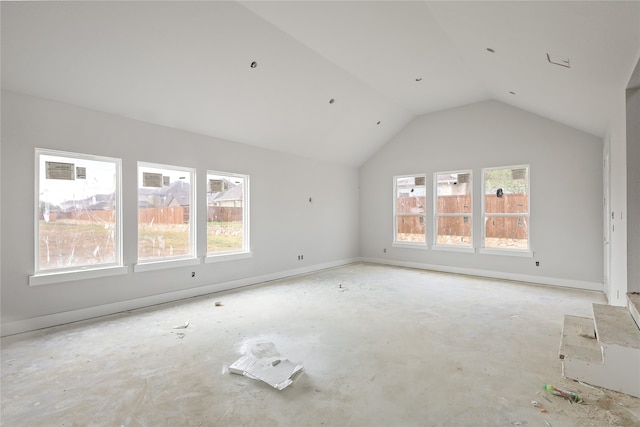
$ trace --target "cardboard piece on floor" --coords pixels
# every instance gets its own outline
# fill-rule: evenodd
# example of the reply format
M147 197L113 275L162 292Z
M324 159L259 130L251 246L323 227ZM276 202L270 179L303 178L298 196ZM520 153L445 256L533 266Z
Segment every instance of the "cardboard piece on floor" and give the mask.
M277 356L256 358L254 355L245 355L229 366L229 372L235 374L244 375L250 378L260 380L279 390L282 390L293 383L294 379L303 371L303 366Z

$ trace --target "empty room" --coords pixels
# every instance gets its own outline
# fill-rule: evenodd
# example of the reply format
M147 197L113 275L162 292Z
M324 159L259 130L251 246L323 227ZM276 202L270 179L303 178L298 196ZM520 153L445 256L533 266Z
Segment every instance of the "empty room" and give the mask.
M431 2L419 1L181 1L1 2L0 291L1 337L0 426L640 426L640 1Z

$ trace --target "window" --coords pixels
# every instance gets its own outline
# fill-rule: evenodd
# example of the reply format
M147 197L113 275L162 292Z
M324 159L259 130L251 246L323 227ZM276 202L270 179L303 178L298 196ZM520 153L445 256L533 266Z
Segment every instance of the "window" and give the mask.
M221 172L207 171L207 256L232 253L245 253L249 251L248 202L248 191L249 177L245 175L231 174Z
M483 203L484 236L483 247L505 250L529 252L529 166L511 166L513 167L491 168L483 169L483 192L484 196Z
M434 174L436 200L435 201L435 244L459 247L472 248L472 172L468 170L455 172L443 172Z
M193 184L196 170L189 168L153 164L138 162L138 263L144 263L178 259L195 259L195 223L194 219L195 209Z
M394 177L394 243L398 243L419 244L426 245L426 187L425 183L426 179L426 175L417 175L415 176L406 176Z
M36 241L35 273L47 273L68 272L104 268L110 266L122 266L120 181L121 159L37 149L36 154Z

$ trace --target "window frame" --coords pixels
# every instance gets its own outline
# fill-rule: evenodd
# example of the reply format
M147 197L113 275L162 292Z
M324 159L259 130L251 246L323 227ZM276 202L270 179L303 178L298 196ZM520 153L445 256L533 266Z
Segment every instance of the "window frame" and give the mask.
M529 164L521 164L517 165L512 165L482 168L481 185L481 203L482 207L481 226L481 247L479 252L483 254L491 254L528 257L533 257L531 234L531 223L530 219L531 207L530 200L531 202L531 169ZM487 214L486 209L486 195L485 193L486 171L495 170L502 170L504 169L526 169L527 209L527 213L493 213ZM495 248L486 246L486 222L488 217L505 218L509 218L526 217L527 225L527 249L509 248Z
M425 205L427 200L427 174L410 174L393 176L393 236L392 247L399 247L423 249L428 249L428 244L427 207L425 206L424 211L421 215L417 214L399 214L397 208L398 180L404 178L413 178L422 177L425 181L424 187L425 191ZM422 217L424 222L425 227L424 242L416 242L402 241L398 240L398 217Z
M29 285L34 286L124 274L128 273L128 267L124 266L123 255L123 215L122 192L122 159L114 157L41 148L35 148L34 153L34 247L34 274L29 276ZM114 232L114 262L108 263L48 269L44 270L40 268L40 200L41 160L42 156L49 156L109 163L115 165L115 173L114 194L115 202L114 217L115 221Z
M138 161L136 171L136 216L137 220L136 247L136 263L133 271L138 272L160 269L196 265L201 263L197 253L197 208L196 204L197 184L197 169L194 167L189 167L142 161ZM140 260L140 243L139 239L140 233L140 222L139 191L142 185L141 179L142 173L141 168L162 169L174 172L182 172L190 174L189 190L189 254L185 255L168 256L161 258L145 260Z
M205 246L205 263L209 263L248 258L252 256L250 244L250 176L247 174L233 173L216 170L207 169L206 174L206 202L207 215L205 219L205 234L207 243ZM243 227L243 244L242 249L238 250L223 251L215 253L209 254L208 245L208 207L209 209L208 198L209 189L208 185L209 175L243 178L244 182L243 187L243 210L242 215Z
M473 195L473 173L472 169L463 169L459 170L434 172L433 177L433 230L432 249L459 252L475 252L474 243L474 231L473 220L474 216ZM470 207L470 212L454 213L438 213L438 175L469 174L469 193L471 206ZM458 245L442 243L438 243L438 217L469 217L471 234L469 243L464 245Z

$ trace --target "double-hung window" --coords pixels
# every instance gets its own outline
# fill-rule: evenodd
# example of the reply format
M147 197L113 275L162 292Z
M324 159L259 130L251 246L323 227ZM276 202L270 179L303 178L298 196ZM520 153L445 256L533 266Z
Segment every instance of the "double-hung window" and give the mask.
M122 267L121 196L121 159L40 149L36 149L36 186L35 223L36 227L35 264L35 276L29 279L32 284L45 284L40 275L50 275L56 273L80 273L94 270L103 271L109 267Z
M483 169L483 249L530 253L529 230L529 217L530 213L529 198L529 165L524 165Z
M207 171L207 256L209 261L218 255L245 254L249 253L249 176L245 175L211 171Z
M138 162L138 265L165 261L196 260L195 229L195 169L183 167Z
M472 173L469 169L464 171L440 172L434 174L435 198L434 208L435 246L442 246L464 248L472 248L472 231L473 227L472 214Z
M412 175L410 176L398 176L394 177L394 244L405 244L426 246L426 175Z

